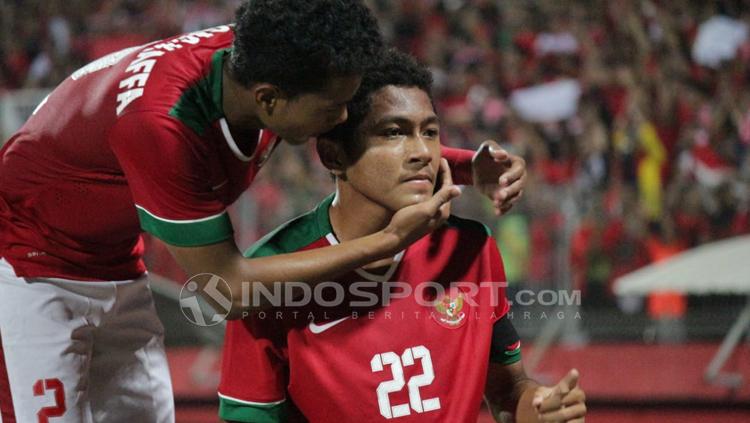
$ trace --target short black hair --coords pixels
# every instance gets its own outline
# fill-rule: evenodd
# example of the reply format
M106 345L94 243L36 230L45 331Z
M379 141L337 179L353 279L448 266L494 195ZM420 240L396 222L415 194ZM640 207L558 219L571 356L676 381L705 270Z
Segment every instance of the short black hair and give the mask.
M359 75L370 66L382 51L383 43L375 18L361 0L247 0L236 12L235 38L229 61L229 71L233 78L246 87L259 82L267 82L278 86L286 95L293 96L302 93L322 91L332 77Z
M402 87L414 87L426 92L432 102L432 75L426 67L418 63L416 59L412 56L394 49L384 51L376 64L365 70L360 87L351 101L347 104L348 119L320 137L327 138L347 146L354 139L357 129L370 112L372 95L382 88L390 85Z

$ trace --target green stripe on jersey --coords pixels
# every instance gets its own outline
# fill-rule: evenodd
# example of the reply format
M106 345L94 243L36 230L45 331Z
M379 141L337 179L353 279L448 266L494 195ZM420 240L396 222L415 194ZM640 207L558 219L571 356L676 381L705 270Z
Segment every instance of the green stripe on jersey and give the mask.
M328 211L334 198L333 193L320 203L315 209L284 224L262 238L253 245L243 254L247 257L262 257L294 252L314 242L332 232Z
M496 350L491 351L490 361L496 363L504 365L509 365L517 362L521 360L521 349L520 344L517 348L511 351L494 351Z
M222 49L216 51L212 56L210 72L202 78L198 80L189 88L183 92L179 100L169 111L169 115L175 117L198 134L203 135L207 128L215 121L223 116L222 97L222 81L223 59L230 49Z
M286 421L287 417L287 407L286 402L267 404L252 404L236 401L220 396L220 400L219 417L226 421L230 421L254 423L277 423Z
M136 206L142 229L167 243L175 246L186 247L200 246L214 244L232 238L233 230L230 220L226 212L206 219L187 221L175 221L162 219L152 214L141 207Z

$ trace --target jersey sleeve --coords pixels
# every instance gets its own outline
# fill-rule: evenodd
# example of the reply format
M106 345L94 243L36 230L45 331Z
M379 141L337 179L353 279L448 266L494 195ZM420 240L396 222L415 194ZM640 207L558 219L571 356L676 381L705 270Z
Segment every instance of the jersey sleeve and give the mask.
M517 362L521 360L521 341L515 329L507 315L501 318L493 324L493 329L491 345L490 361L504 365L509 365Z
M454 183L458 185L470 185L473 183L472 172L472 160L474 155L474 151L462 149L459 149L442 146L442 157L448 161L453 179Z
M203 246L223 241L232 237L233 231L225 206L210 186L208 145L181 123L168 116L150 112L136 112L123 115L109 134L109 143L122 168L131 191L142 229L169 244L179 246Z
M285 394L286 390L286 362L279 337L283 331L271 320L267 321L254 318L247 318L243 320L228 321L223 349L221 379L218 391L220 401L219 416L226 421L261 423L273 423L286 421L289 410Z

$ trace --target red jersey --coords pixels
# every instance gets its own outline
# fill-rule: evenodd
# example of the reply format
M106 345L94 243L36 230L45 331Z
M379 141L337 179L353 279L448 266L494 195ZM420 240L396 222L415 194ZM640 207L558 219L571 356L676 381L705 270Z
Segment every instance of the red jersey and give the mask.
M202 246L230 239L234 233L226 209L250 184L279 139L265 130L238 145L227 126L222 105L222 65L235 37L230 26L221 26L119 51L92 62L71 75L45 99L21 129L0 149L0 256L10 262L19 277L57 277L82 280L119 280L136 278L145 271L141 229L168 243L177 246ZM456 180L469 181L471 151L447 150L447 158L460 167Z
M310 422L380 422L392 419L402 422L476 422L482 401L493 338L493 325L509 311L504 289L505 278L501 258L494 240L481 223L451 217L446 226L423 238L395 257L393 263L383 273L373 274L361 269L341 278L338 283L349 290L341 304L307 305L279 307L228 323L223 356L222 377L219 389L221 418L232 421L287 421L291 402ZM328 216L330 197L314 211L292 221L258 242L247 254L251 256L264 256L323 247L336 243ZM356 290L378 292L398 280L401 294L406 283L413 290L411 296L400 295L384 303L354 306L351 288L355 281L374 281ZM507 364L520 359L520 346L516 341L510 350L493 353L493 360Z

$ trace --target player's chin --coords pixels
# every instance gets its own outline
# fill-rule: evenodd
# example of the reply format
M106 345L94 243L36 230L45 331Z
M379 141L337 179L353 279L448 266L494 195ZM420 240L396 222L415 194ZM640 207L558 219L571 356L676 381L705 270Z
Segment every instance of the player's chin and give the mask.
M414 192L414 190L409 190L413 192L405 193L399 196L398 201L399 205L400 205L399 209L420 203L429 200L432 196L432 191L428 190L421 190L418 192Z

